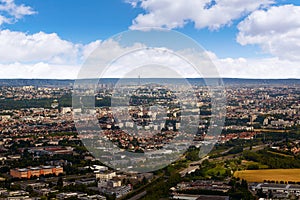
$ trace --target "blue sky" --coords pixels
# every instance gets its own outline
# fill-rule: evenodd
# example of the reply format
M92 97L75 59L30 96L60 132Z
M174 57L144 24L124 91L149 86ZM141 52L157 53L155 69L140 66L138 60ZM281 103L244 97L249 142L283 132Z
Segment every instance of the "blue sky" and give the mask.
M27 32L31 34L41 31L48 33L57 33L63 39L78 43L88 43L97 40L104 40L120 32L128 30L134 18L141 13L145 13L144 9L136 8L132 8L130 4L126 3L122 0L111 0L107 1L91 0L88 2L80 0L64 0L60 1L54 0L28 0L24 1L16 1L30 6L39 13L29 16L13 24L6 24L2 26L2 30L6 28L11 30L18 31ZM219 30L195 29L193 23L189 23L185 27L174 29L191 37L201 44L205 49L213 51L221 57L225 57L229 56L234 57L247 56L260 57L261 52L257 46L249 46L243 47L237 43L235 37L237 33L236 24L241 20L236 20L232 26L224 27Z
M64 0L60 1L56 0L28 0L24 1L16 1L30 6L39 13L29 16L13 24L3 26L12 30L23 31L27 31L30 33L35 33L41 31L48 33L57 33L61 38L75 42L79 42L88 43L98 39L105 39L121 31L127 30L130 25L133 18L138 14L139 10L131 9L130 5L118 0L101 1L97 0L91 0L88 2L80 0Z
M183 33L194 39L208 51L224 77L237 77L252 78L258 76L262 78L300 78L299 60L297 55L300 51L300 24L297 19L300 18L300 2L295 0L218 0L214 1L206 0L107 0L91 0L87 1L79 0L0 0L0 49L0 66L1 78L35 78L35 76L49 78L54 73L48 73L51 69L71 70L75 71L68 78L73 78L81 64L83 55L90 53L92 48L98 47L103 41L120 32L145 26L151 26L166 27ZM39 45L51 46L50 38L54 42L50 50L39 50ZM204 1L207 5L215 2L210 10L204 8ZM26 54L26 48L30 49L31 56ZM21 52L15 55L15 59L10 54L14 52ZM21 72L14 74L17 68ZM279 17L274 22L274 15ZM36 51L32 50L33 46L38 49ZM291 73L286 73L288 67ZM64 78L63 74L57 78Z

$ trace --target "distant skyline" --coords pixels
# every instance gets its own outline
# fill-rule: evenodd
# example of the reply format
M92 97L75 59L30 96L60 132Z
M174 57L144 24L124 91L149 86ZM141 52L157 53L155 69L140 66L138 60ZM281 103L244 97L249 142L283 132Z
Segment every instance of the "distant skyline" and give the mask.
M75 79L82 64L91 52L97 47L107 48L109 50L123 49L119 44L102 42L112 36L122 31L138 29L142 27L162 27L172 29L185 34L194 39L207 50L208 54L217 67L221 77L238 78L300 78L300 2L295 0L112 0L106 1L92 0L88 1L78 0L63 0L59 1L49 0L0 0L0 78L40 78L63 79Z

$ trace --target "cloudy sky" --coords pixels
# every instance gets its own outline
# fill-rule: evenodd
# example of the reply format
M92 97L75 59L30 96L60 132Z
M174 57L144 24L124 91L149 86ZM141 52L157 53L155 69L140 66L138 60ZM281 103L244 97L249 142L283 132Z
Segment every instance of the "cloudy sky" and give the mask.
M145 27L161 27L175 30L185 34L195 40L204 47L219 71L221 77L248 78L300 78L300 0L294 0L109 0L105 1L95 0L84 1L80 0L0 0L0 78L60 78L71 79L76 78L82 64L94 49L98 47L109 50L122 48L118 43L105 41L110 37L122 31L139 29Z

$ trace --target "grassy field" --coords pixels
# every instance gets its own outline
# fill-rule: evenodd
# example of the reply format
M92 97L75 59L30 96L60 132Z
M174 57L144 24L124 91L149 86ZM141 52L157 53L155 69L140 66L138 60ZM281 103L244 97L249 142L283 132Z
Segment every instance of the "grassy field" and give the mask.
M263 182L264 180L277 181L287 181L300 182L300 169L266 169L264 170L252 170L236 171L234 174L235 177L239 177L239 178L247 180L249 182Z
M275 152L271 151L267 151L268 153L272 153L272 154L281 156L293 158L293 156L284 154L282 153Z
M268 169L268 166L266 165L261 164L257 162L252 161L242 160L241 166L243 166L245 170L246 170L248 166L252 165L256 165L260 168L258 169Z

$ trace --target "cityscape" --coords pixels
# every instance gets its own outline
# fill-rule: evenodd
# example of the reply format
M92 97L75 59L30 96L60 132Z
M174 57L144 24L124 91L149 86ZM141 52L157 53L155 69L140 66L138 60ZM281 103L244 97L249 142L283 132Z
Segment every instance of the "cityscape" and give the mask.
M79 112L77 108L72 108L72 80L61 85L49 84L50 80L44 85L36 86L35 80L28 80L26 85L15 80L15 86L1 85L1 103L5 109L1 109L1 158L1 197L9 199L29 199L46 198L67 199L154 199L161 197L168 199L240 199L273 198L277 199L298 198L300 194L299 176L300 158L300 144L298 128L300 124L299 81L291 80L285 83L281 81L261 84L259 80L236 80L224 79L227 99L225 122L220 135L208 135L209 122L212 116L211 101L207 87L203 85L201 80L190 80L198 100L194 108L183 102L181 106L176 101L176 93L156 84L139 85L137 90L131 98L131 105L128 110L131 121L122 121L122 115L116 120L106 101L112 98L114 80L107 80L107 84L102 84L95 97L96 106L93 112L99 124L104 138L120 148L118 152L110 154L114 149L97 153L97 147L107 148L100 136L91 140L97 145L87 146L87 141L94 133L84 134L78 133L73 116L73 112ZM181 117L185 107L188 114L188 120L199 120L196 133L192 137L186 151L181 151L182 145L188 142L185 138L168 145L180 132ZM201 149L211 144L215 147L206 155L201 156ZM155 104L167 107L166 111L148 107ZM124 165L128 170L114 168L114 163L118 166ZM154 121L166 112L163 121ZM139 132L144 128L145 135L136 134L135 129ZM133 169L143 166L143 171L137 172ZM121 154L125 151L134 153L131 155ZM163 166L154 171L156 165ZM163 163L174 159L172 163ZM128 133L125 128L133 131ZM162 150L164 144L168 146Z

